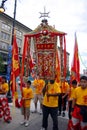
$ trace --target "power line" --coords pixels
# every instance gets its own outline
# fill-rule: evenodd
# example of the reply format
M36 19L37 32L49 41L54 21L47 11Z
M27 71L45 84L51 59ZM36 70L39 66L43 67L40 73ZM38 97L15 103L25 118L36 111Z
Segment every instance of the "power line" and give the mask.
M87 68L86 64L83 62L82 56L80 55L80 51L79 54L80 60L82 64L85 68L86 70Z

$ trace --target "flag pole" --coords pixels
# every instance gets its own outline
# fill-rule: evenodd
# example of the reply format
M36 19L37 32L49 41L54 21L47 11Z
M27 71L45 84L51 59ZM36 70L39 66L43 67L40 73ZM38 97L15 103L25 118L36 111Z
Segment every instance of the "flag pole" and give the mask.
M17 7L17 0L15 0L15 3L14 3L14 16L13 16L13 26L12 26L12 41L11 41L11 45L13 45L13 38L14 38L15 19L16 19L16 7ZM8 101L9 103L12 102L12 95L11 95L11 90L10 89L11 89L10 81L9 81L9 90L7 94ZM11 75L11 72L10 72L10 75ZM11 71L13 71L11 70ZM10 76L11 77L11 76Z

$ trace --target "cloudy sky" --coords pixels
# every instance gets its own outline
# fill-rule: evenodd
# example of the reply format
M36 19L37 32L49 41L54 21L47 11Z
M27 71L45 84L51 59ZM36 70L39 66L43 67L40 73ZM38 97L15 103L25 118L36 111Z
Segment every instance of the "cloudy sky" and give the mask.
M73 56L74 40L74 33L77 32L77 38L79 50L80 61L81 67L81 71L87 67L87 0L17 0L16 21L17 20L27 26L32 29L34 29L40 24L42 19L38 18L40 17L40 13L38 12L44 12L44 6L46 10L46 12L50 12L49 15L48 21L49 25L54 26L57 30L66 32L67 33L66 40L67 51L70 53L70 67L71 65L72 58ZM14 0L7 0L5 4L5 9L6 9L5 13L13 17L14 7ZM0 0L1 3L2 0Z

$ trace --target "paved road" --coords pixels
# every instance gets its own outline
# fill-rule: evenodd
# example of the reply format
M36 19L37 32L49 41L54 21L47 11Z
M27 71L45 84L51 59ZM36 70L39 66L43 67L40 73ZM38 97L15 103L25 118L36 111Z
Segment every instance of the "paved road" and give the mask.
M5 123L2 118L1 120L0 118L0 130L40 130L41 126L42 119L42 115L41 115L38 113L32 113L33 109L34 111L34 105L32 101L31 110L30 119L30 123L28 127L23 126L25 125L20 125L20 123L23 118L23 116L21 114L20 109L12 107L14 106L10 104L12 118L13 118L11 123L9 124ZM68 122L67 116L65 117L58 117L59 125L59 130L66 130L67 126L67 122ZM49 115L49 120L48 125L49 123L48 130L52 130L52 121ZM39 110L39 104L38 106L38 112Z

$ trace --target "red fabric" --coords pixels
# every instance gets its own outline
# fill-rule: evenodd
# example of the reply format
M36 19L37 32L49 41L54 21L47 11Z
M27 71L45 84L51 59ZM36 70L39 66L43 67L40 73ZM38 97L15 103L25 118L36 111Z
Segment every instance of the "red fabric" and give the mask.
M67 130L72 130L73 124L72 125L72 120L69 120L68 122L68 126Z
M32 69L34 66L33 61L31 57L31 54L30 56L29 63L30 71L32 71Z
M60 63L58 54L58 50L56 48L56 75L55 79L56 77L56 82L59 82L60 80Z
M81 129L82 130L87 130L87 126Z
M16 35L14 33L13 43L12 56L12 61L13 59L12 63L12 67L13 75L14 73L16 77L19 76L20 70L19 62L18 49L16 38Z
M50 77L53 78L55 78L56 64L56 51L55 44L53 43L46 44L48 43L44 44L46 43L42 44L43 43L40 44L36 43L36 53L37 59L38 73L39 73L41 78L46 79L50 79Z
M0 103L1 101L0 108L0 118L4 117L4 121L12 120L12 119L10 115L10 110L7 98L0 98Z
M28 39L29 38L25 37L24 42L23 52L22 59L22 65L21 72L23 76L24 74L24 68L25 58L27 54L28 43Z
M68 122L68 126L67 130L73 130L71 129L76 130L81 130L80 125L78 122L77 124L73 126L72 120L69 120Z
M12 70L11 74L12 78L11 76L12 80L12 94L14 97L14 93L16 90L16 82L15 84L16 80L15 82L17 76L19 76L20 72L20 66L19 62L18 49L16 38L16 34L14 32L13 42L12 55Z
M55 77L54 72L55 72L54 67L55 69L54 62L54 58L55 60L54 55L55 55L54 52L46 53L41 52L43 53L38 53L38 67L40 68L38 68L41 78L49 78L50 80L50 76L52 78L53 77L54 78Z
M25 61L27 54L28 42L29 38L27 37L25 37L24 42L23 53L22 57L22 61L21 74L20 78L21 82L20 86L21 94L22 96L22 84L23 80L24 70Z
M15 106L18 108L22 107L21 106L19 102L18 103L18 99L16 99L15 102Z
M73 126L73 130L81 130L80 123L77 123L77 124Z
M82 121L82 117L80 113L80 107L77 106L76 105L72 114L72 118L73 117L80 120L81 121Z
M4 114L3 108L1 106L0 108L0 118L2 118Z
M21 98L20 102L20 106L21 108L24 104L23 100Z
M49 32L51 37L58 36L63 36L67 34L63 32L62 32ZM41 32L39 32L35 34L26 34L25 37L31 38L32 37L36 37L34 38L40 37L40 35L44 32L39 31Z
M71 67L71 80L75 80L74 79L78 81L79 83L80 79L80 65L78 51L78 47L76 33L75 36L75 41L74 52L73 61Z
M42 49L42 50L49 49L54 49L55 47L56 46L52 43L44 44L46 43L42 44L37 44L37 49L38 51Z

